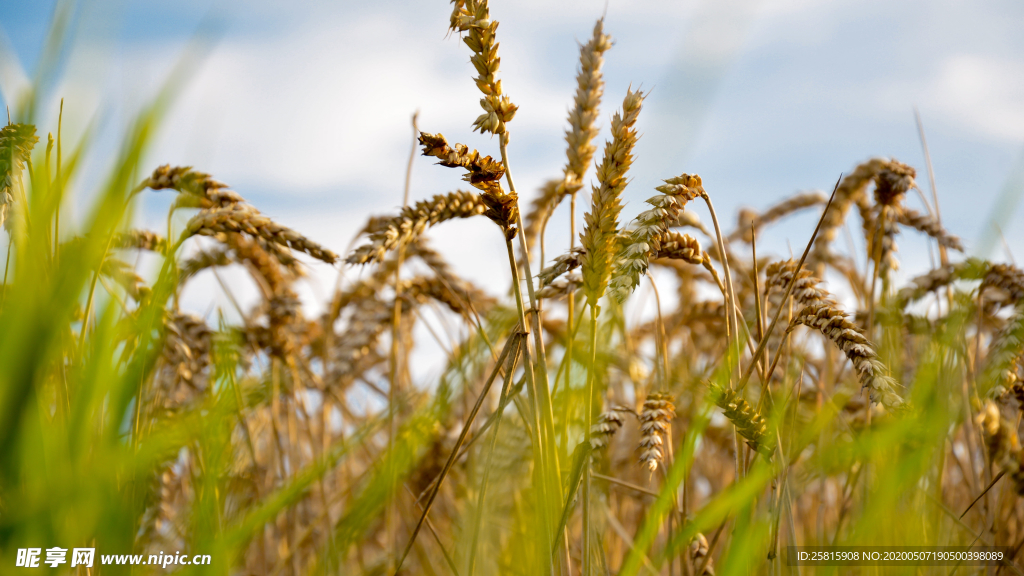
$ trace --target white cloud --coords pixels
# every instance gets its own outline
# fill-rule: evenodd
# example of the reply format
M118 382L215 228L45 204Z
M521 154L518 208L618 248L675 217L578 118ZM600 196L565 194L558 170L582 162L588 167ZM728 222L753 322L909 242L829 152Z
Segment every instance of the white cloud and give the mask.
M1024 137L1024 61L964 54L951 57L943 62L938 74L931 82L930 90L934 93L937 106L967 130L981 132L990 137L1020 142Z

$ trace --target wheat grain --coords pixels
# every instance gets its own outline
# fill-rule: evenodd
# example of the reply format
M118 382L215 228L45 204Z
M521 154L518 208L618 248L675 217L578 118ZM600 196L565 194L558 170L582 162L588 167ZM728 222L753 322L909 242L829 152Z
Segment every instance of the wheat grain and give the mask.
M706 538L703 534L698 532L690 542L688 552L690 567L689 573L699 576L715 576L713 561L708 556L710 552L710 548ZM703 569L699 568L703 563Z

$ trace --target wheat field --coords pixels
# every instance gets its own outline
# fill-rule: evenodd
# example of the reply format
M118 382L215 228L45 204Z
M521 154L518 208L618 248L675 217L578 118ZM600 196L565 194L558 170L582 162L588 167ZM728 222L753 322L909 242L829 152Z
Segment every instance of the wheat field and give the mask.
M606 95L601 70L613 40L601 19L580 45L575 91L564 131L565 167L537 191L517 191L514 181L515 86L502 86L497 25L485 0L452 0L450 49L468 52L481 107L463 114L481 136L478 149L446 140L443 126L415 126L412 151L462 175L465 189L409 198L398 213L368 217L351 248L328 247L265 216L239 192L193 166L145 166L145 152L167 108L166 91L135 119L85 219L62 220L88 139L67 144L58 125L38 128L29 112L0 129L0 216L9 239L0 305L0 573L16 573L16 551L38 546L94 547L98 554L209 554L212 565L57 567L62 574L369 574L674 575L883 573L930 574L1022 574L1024 458L1020 437L1024 398L1024 271L1009 263L975 259L942 223L940 198L919 174L932 169L878 156L837 168L836 179L760 211L745 209L731 219L715 214L715 189L694 173L668 173L634 220L622 217L622 201L644 117L644 89ZM796 566L787 561L787 546L1004 546L1005 560L985 566ZM504 243L508 292L491 294L460 275L430 243L430 229L484 216ZM196 278L211 277L232 294L219 269L243 268L260 291L257 305L201 313L182 308L179 297ZM297 288L313 260L346 272L316 316L307 315ZM936 258L933 270L898 285L899 234L926 237ZM801 211L817 219L789 256L759 251L774 224ZM174 196L163 231L133 228L138 198L155 193ZM426 378L412 361L426 316L445 363L441 376ZM569 245L545 243L545 229L563 201L568 205ZM651 315L629 314L642 288L655 299ZM863 254L844 249L844 231L862 235ZM596 140L603 122L611 131L603 146Z

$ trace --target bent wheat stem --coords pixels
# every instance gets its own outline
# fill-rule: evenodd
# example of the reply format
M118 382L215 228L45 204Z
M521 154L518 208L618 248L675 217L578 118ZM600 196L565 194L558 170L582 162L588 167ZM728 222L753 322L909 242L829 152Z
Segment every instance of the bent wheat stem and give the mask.
M514 346L518 346L518 339L522 337L520 325L509 337L503 349L479 395L445 464L426 501L423 505L423 510L418 521L409 537L407 544L396 562L394 574L398 575L405 560L414 545L416 538L424 523L432 505L446 477L450 471L470 430L480 408L498 374L501 370L504 362Z

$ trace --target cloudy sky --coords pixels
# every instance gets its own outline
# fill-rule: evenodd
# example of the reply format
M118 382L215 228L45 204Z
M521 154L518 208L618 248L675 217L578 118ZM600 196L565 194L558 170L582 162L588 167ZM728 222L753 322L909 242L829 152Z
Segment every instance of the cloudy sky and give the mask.
M502 86L520 108L511 128L510 162L522 195L528 199L545 179L558 174L563 163L565 117L573 95L578 41L586 41L601 14L616 45L606 54L603 129L630 85L650 92L637 126L642 134L623 216L633 218L661 179L684 172L699 173L729 228L740 205L762 209L797 191L830 188L840 173L873 156L891 156L918 168L922 188L929 184L912 108L919 108L930 145L945 225L977 251L993 214L999 215L1011 253L1024 258L1024 234L1010 202L1024 185L1024 3L1017 0L692 0L688 1L622 0L491 0L491 16L499 21ZM351 2L200 1L155 2L94 0L73 6L71 21L72 47L61 58L56 80L46 87L40 132L54 130L57 99L65 98L65 128L70 136L94 122L101 130L92 165L98 171L134 112L154 94L191 45L200 47L187 82L145 164L189 164L227 182L263 211L342 253L367 215L391 212L401 203L405 166L411 144L410 116L418 109L420 127L497 156L497 141L469 131L479 110L468 48L446 33L450 8L446 0ZM19 92L36 73L55 3L48 1L0 0L0 87L3 101L16 111ZM432 234L435 242L465 274L499 291L508 282L500 234L483 220L449 225ZM417 158L411 191L413 200L460 187L459 174ZM779 253L802 248L813 227L812 215L769 229L764 246ZM928 265L925 245L905 236L900 244L907 272L920 272ZM155 194L147 197L139 219L158 224L167 201ZM555 215L548 247L567 244L566 217Z

